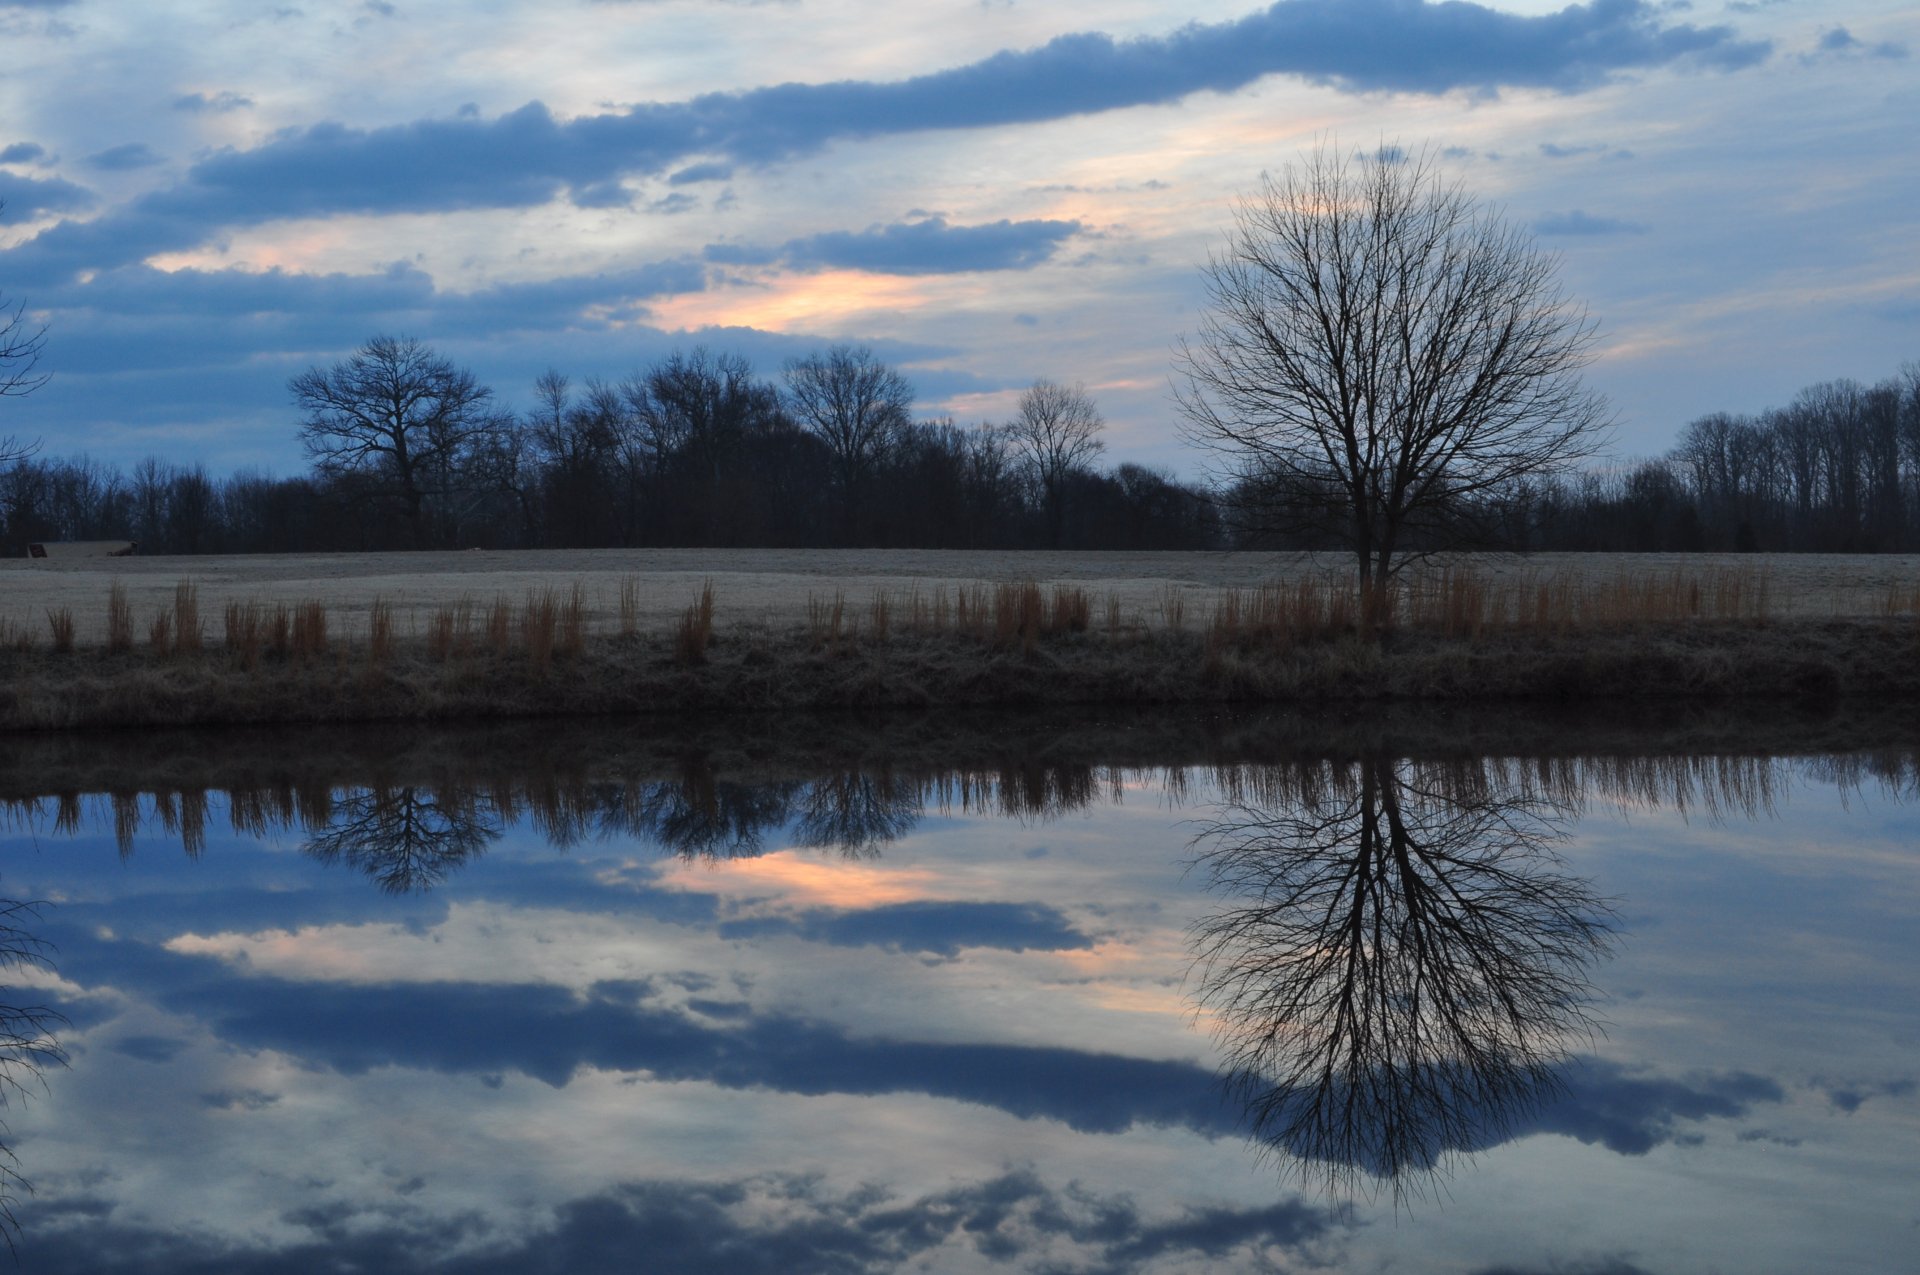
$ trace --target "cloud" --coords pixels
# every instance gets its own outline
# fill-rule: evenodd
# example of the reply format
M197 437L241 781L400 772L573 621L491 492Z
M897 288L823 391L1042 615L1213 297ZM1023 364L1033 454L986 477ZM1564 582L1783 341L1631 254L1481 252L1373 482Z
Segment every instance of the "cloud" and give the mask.
M1845 26L1837 26L1822 35L1815 46L1816 54L1805 57L1802 61L1811 61L1819 54L1848 55L1863 54L1874 57L1896 60L1907 58L1909 51L1905 45L1897 42L1883 41L1869 45L1854 37Z
M1092 946L1092 939L1076 930L1057 909L1038 903L916 901L853 911L814 910L797 917L769 917L723 923L718 930L726 938L788 933L810 941L845 947L870 946L951 957L968 947L986 947L1012 951L1083 949Z
M47 1275L139 1271L153 1275L220 1271L278 1272L356 1270L473 1275L540 1275L629 1268L640 1253L650 1271L725 1271L732 1275L874 1275L908 1269L972 1268L982 1256L998 1267L1132 1274L1159 1260L1187 1269L1203 1259L1239 1270L1267 1264L1276 1250L1304 1257L1349 1228L1334 1212L1293 1199L1245 1208L1144 1206L1127 1194L1099 1192L1080 1183L1052 1186L1031 1169L1021 1168L905 1199L878 1185L837 1189L818 1176L767 1173L736 1180L653 1179L625 1182L559 1203L545 1223L501 1233L477 1213L447 1218L402 1199L332 1200L282 1214L276 1232L294 1236L276 1247L259 1238L224 1239L202 1232L174 1232L114 1219L109 1201L86 1198L22 1206L32 1268Z
M1619 219L1592 215L1576 209L1561 213L1545 214L1535 219L1531 227L1534 233L1544 236L1597 236L1627 234L1635 235L1647 233L1649 227L1645 224Z
M782 263L797 269L853 269L900 275L914 275L1032 268L1050 258L1063 240L1085 229L1080 222L1051 220L1003 221L958 227L935 215L924 220L873 226L859 232L829 232L792 240L777 249L744 245L710 245L705 251L706 259L717 264L758 265Z
M144 143L130 142L101 151L87 157L84 162L90 166L105 171L123 171L152 166L164 161Z
M255 106L254 99L237 93L224 90L211 96L203 92L196 92L178 97L172 102L173 109L195 113L226 113Z
M1672 24L1646 0L1598 0L1531 17L1455 0L1282 0L1235 22L1189 24L1165 36L1118 40L1098 32L1064 35L1034 49L1005 52L959 67L891 82L788 83L559 121L537 100L491 120L461 116L362 129L329 122L283 132L255 148L221 150L193 165L180 185L145 197L101 231L107 241L187 247L201 243L220 226L341 213L397 213L533 206L628 175L656 174L699 154L706 165L775 163L815 151L829 142L919 131L1005 126L1175 101L1201 91L1230 92L1271 74L1291 74L1351 92L1487 92L1514 85L1577 92L1623 72L1679 63L1733 70L1764 60L1771 46L1740 39L1730 27ZM122 251L79 268L137 260ZM102 154L138 158L144 148L121 147Z
M86 208L95 202L95 195L85 188L58 178L37 179L0 170L0 205L4 205L8 218L30 218L40 213L74 211Z
M581 1068L647 1072L661 1081L696 1081L733 1089L762 1088L805 1095L915 1093L996 1108L1023 1119L1049 1118L1089 1134L1119 1132L1138 1124L1186 1127L1213 1137L1233 1134L1240 1123L1224 1102L1211 1069L1193 1063L1155 1060L1055 1047L894 1040L853 1035L830 1024L775 1013L716 1022L694 1017L656 998L655 984L597 984L581 997L559 987L519 984L339 985L225 976L208 961L196 972L184 965L156 976L178 985L159 999L171 1009L199 1014L229 1045L279 1050L350 1075L392 1064L461 1075L518 1071L560 1088Z
M674 172L668 177L669 185L680 185L700 182L729 180L733 175L734 167L730 164L715 162L693 164Z
M46 154L44 147L32 142L18 142L0 149L0 164L13 164L30 162L43 158Z
M1784 1102L1786 1092L1772 1079L1742 1072L1698 1073L1682 1079L1649 1075L1635 1069L1596 1059L1583 1059L1568 1068L1566 1094L1537 1113L1518 1133L1543 1132L1562 1134L1588 1144L1597 1143L1618 1154L1636 1156L1685 1136L1678 1127L1681 1122L1739 1118L1758 1104Z

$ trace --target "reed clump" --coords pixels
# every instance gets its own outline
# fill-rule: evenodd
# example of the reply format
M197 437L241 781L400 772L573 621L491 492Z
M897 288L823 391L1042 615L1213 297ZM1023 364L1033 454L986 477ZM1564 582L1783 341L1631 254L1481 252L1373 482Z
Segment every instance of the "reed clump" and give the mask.
M125 586L116 581L110 585L107 611L106 650L119 655L132 649L134 635L132 610Z
M266 619L259 604L251 602L230 602L225 605L223 615L223 640L226 648L240 667L250 671L257 666L265 639Z
M714 616L714 590L710 580L704 582L694 603L683 612L675 631L675 659L680 665L692 667L706 663L708 648L712 636Z
M844 590L836 590L830 598L822 598L810 592L807 603L807 626L809 645L812 650L818 651L830 645L838 645L846 634L846 603Z
M47 617L50 634L50 649L57 654L69 654L74 650L75 622L71 607L48 608Z
M554 651L561 607L552 589L528 590L521 614L521 634L523 651L530 665L537 670L544 670L550 666Z
M376 598L369 608L367 649L366 654L369 668L381 668L391 662L394 649L394 619L392 603L387 600Z
M177 653L189 654L199 651L203 647L204 632L200 615L197 586L191 580L182 580L176 585L172 621L174 647Z
M618 633L624 639L632 639L638 634L641 596L640 583L637 577L627 576L620 581L618 605Z
M296 604L291 611L290 657L297 662L310 663L325 657L329 650L329 627L327 610L321 602L308 600Z

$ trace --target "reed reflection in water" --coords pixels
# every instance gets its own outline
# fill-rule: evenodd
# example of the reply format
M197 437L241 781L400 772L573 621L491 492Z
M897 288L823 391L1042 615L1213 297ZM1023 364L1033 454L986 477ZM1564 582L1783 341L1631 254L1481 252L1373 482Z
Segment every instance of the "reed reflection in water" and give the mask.
M1244 1101L1253 1135L1340 1193L1365 1184L1362 1174L1388 1182L1398 1199L1456 1153L1488 1145L1562 1088L1557 1069L1593 1030L1589 968L1609 948L1611 911L1586 882L1565 872L1554 852L1575 812L1547 786L1505 783L1486 768L1374 756L1269 769L1201 831L1199 865L1229 906L1195 927L1200 1004L1212 1020L1226 1056L1228 1085Z

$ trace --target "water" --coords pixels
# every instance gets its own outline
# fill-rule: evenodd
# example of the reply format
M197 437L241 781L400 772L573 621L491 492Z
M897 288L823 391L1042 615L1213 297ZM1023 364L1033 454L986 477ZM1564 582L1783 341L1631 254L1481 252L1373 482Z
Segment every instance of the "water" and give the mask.
M1056 730L990 724L899 737L858 724L660 741L574 730L443 737L381 733L82 747L33 769L15 763L0 841L0 894L39 906L11 914L10 1192L21 1270L698 1271L1252 1270L1665 1272L1910 1270L1920 1229L1915 752L1678 754L1625 737L1489 756L1431 744L1318 743L1311 723L1272 733L1134 722ZM44 1023L67 1062L22 1055Z

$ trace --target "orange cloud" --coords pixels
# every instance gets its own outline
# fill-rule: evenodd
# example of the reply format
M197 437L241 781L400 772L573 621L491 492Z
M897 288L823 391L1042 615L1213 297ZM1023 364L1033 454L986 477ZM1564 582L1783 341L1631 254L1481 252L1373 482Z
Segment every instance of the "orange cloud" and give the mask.
M694 864L674 864L661 873L660 883L675 889L728 896L775 897L787 905L858 909L939 897L940 875L928 869L877 866L863 863L822 862L791 851L782 851L749 860L733 861L718 869Z
M768 331L808 330L839 324L865 314L916 311L935 304L936 298L928 280L847 270L802 274L775 273L759 277L760 286L724 285L707 291L664 299L649 307L653 321L664 327L690 330L708 326L748 326Z

